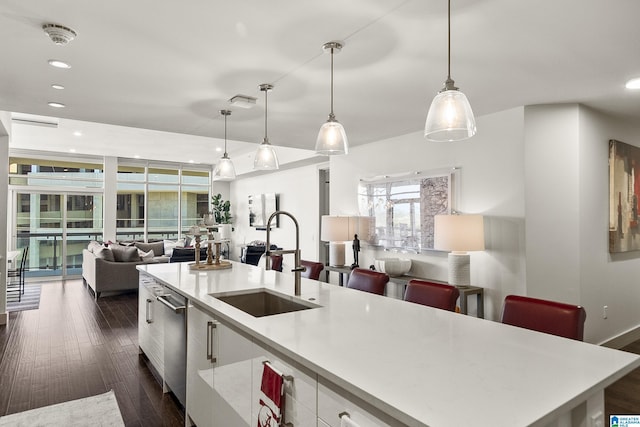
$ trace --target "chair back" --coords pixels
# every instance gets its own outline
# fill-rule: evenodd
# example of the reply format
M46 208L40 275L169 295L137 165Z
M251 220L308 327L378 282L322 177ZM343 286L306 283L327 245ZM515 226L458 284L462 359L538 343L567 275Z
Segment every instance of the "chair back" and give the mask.
M586 319L586 313L583 307L564 303L516 295L508 295L505 299L501 319L502 323L577 340L583 340L584 328L584 323Z
M323 264L319 262L308 261L306 260L301 260L300 262L301 266L305 267L307 269L301 273L301 277L309 278L315 280L319 280L320 275L324 268Z
M380 295L384 295L386 284L389 280L389 276L387 274L367 269L355 268L350 274L347 286L349 288L376 294Z
M459 296L459 290L454 286L421 280L414 279L409 281L405 291L404 300L407 301L424 305L445 310L455 311L457 300Z
M25 268L28 257L29 246L26 246L24 249L22 256L22 258L20 264L20 270L24 272Z
M282 272L282 265L283 259L282 255L271 255L270 265L270 269Z

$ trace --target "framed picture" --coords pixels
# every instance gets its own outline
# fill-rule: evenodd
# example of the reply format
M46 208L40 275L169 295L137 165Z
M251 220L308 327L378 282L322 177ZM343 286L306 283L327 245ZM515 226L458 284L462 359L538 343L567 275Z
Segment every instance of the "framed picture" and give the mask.
M457 175L458 169L448 168L416 173L361 180L358 191L360 214L375 218L375 230L369 243L394 251L418 253L434 249L434 219L435 215L452 213L458 180Z
M267 222L272 213L279 209L279 198L277 194L273 193L265 193L267 194L254 195L250 195L248 200L249 214L249 223L251 227L255 227L258 229L266 229ZM271 223L271 228L278 227L279 225L279 215L277 215Z
M609 233L609 253L619 253L640 250L640 231L638 215L638 197L640 193L640 148L617 140L609 140L609 206L610 210Z

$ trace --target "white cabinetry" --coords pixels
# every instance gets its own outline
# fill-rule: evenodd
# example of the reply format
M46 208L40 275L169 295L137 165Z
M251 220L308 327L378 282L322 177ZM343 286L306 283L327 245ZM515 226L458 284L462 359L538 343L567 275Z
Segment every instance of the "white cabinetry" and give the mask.
M268 346L255 342L254 345L256 356L253 360L252 411L251 425L256 427L260 408L259 395L263 370L263 362L268 361L278 371L284 375L292 377L292 381L285 381L285 400L284 423L291 423L294 427L313 426L317 424L316 418L317 408L317 385L316 374L293 361L277 354Z
M149 276L141 272L139 276L139 298L138 321L138 338L139 346L161 378L164 377L164 311L160 306L155 297L163 293L162 286Z
M212 315L196 306L190 304L188 308L187 323L187 416L199 427L211 426L222 427L242 427L250 425L251 414L252 380L251 382L253 347L251 339L233 328L219 321Z
M339 416L342 413L346 412L354 423L360 427L383 427L398 426L402 424L392 419L366 402L356 397L327 381L319 377L318 384L318 426L340 427L341 423Z

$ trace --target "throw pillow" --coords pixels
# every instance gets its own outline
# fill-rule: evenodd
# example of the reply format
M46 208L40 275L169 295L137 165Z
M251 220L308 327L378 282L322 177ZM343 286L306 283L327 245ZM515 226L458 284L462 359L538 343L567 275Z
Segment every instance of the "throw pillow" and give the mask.
M136 262L140 260L139 254L138 253L138 249L135 247L130 247L117 245L113 245L111 248L116 262Z
M87 248L90 252L94 253L98 250L102 248L103 246L100 242L94 241L90 241L88 244Z
M96 257L104 260L113 262L115 261L114 256L114 254L111 249L110 249L106 247L100 247L93 252Z
M140 258L140 260L144 261L148 261L153 260L154 256L154 251L152 250L147 251L149 252L145 252L138 248L138 254Z
M163 241L159 241L157 242L147 243L139 242L135 242L135 247L136 247L144 252L148 252L153 249L154 254L158 256L163 255L164 253L164 245Z

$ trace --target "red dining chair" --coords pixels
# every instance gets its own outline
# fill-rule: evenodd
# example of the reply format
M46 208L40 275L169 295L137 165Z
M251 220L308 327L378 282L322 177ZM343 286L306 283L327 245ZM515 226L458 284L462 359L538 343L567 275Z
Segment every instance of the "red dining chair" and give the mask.
M584 325L586 318L586 312L583 307L564 303L516 295L508 295L505 299L501 319L502 323L559 336L583 341Z
M457 300L459 296L459 290L454 286L421 280L411 279L407 285L404 297L405 301L416 303L445 310L455 311Z
M282 265L283 259L282 255L271 255L270 269L282 272Z
M309 278L315 280L319 280L320 275L324 268L323 264L319 262L315 262L311 261L301 260L300 262L301 266L306 267L305 271L301 272L301 277Z
M387 274L367 269L356 268L351 271L347 285L348 288L350 288L380 295L384 295L386 285L389 280L389 276Z

